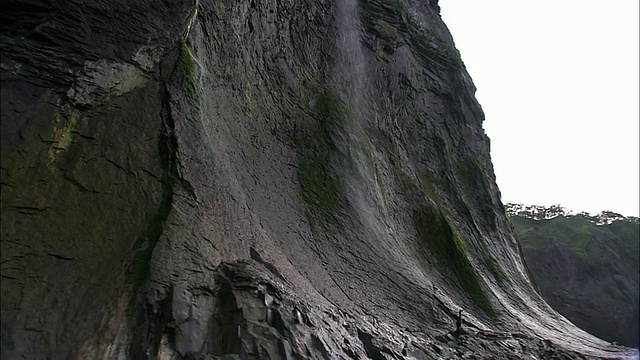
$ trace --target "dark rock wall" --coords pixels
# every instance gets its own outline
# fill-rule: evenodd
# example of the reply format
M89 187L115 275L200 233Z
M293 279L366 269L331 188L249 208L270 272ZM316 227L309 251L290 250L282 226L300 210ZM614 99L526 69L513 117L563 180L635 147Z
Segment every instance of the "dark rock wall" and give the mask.
M2 154L2 358L202 358L234 354L242 358L362 358L494 355L498 358L521 354L577 356L573 351L594 355L621 352L577 329L553 311L533 292L500 201L489 157L489 142L482 129L483 113L473 95L474 88L438 12L437 2L395 1L154 1L68 2L7 0L2 3ZM465 309L466 338L445 337L459 308Z
M1 88L2 137L2 357L65 358L92 336L113 342L119 330L131 295L131 287L127 285L134 252L146 239L163 201L163 185L166 111L163 98L163 86L151 67L133 61L137 51L152 37L154 42L167 44L168 31L176 31L181 21L170 24L183 13L174 6L123 3L8 2L2 4L2 80Z

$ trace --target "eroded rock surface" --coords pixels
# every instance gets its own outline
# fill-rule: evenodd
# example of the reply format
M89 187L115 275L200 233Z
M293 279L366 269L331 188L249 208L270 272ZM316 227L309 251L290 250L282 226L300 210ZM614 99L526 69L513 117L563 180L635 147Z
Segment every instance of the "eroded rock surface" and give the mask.
M534 291L500 201L489 156L489 141L481 128L484 115L474 96L475 90L440 16L437 1L355 0L335 1L113 1L5 0L1 6L1 68L2 309L1 358L241 359L258 358L576 358L634 354L583 332L554 311ZM459 308L465 309L465 334L450 334Z

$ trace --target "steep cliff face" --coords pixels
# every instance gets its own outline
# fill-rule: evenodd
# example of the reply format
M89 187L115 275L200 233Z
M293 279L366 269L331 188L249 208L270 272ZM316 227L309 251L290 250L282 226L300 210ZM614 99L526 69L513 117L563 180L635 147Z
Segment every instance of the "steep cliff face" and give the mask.
M2 358L212 358L413 358L493 356L575 357L620 355L626 352L586 334L553 311L532 288L500 201L489 157L489 142L482 129L483 112L474 97L474 88L438 12L437 1L208 1L3 1L2 6L2 155ZM464 309L465 334L449 335L457 309Z
M535 219L530 216L513 214L510 219L522 244L524 256L541 293L551 306L583 329L603 339L638 348L639 335L639 260L640 226L637 219L621 218L611 222L600 221L602 217L592 217L585 215L562 215L547 219Z

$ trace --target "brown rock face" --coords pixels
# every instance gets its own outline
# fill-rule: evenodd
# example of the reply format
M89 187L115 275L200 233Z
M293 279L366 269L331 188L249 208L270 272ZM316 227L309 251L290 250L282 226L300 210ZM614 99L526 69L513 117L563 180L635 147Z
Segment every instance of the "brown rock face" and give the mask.
M533 291L499 198L489 156L489 142L482 129L483 112L474 97L474 88L438 12L437 3L393 0L297 1L73 1L5 0L1 6L1 196L2 358L258 359L271 358L349 358L521 357L615 356L627 353L579 330L555 312ZM464 308L463 333L449 334L459 309Z

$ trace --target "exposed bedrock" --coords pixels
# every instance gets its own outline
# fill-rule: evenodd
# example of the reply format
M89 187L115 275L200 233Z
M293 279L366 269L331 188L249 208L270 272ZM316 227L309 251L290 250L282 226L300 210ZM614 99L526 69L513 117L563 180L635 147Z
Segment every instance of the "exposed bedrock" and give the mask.
M440 15L437 1L357 0L190 1L107 1L5 0L1 6L1 193L2 358L258 359L271 358L515 358L579 358L631 354L583 332L551 309L532 288L520 251L502 207L489 156L489 141L482 128L483 113L474 96L475 89ZM451 333L459 309L464 309L464 332Z

